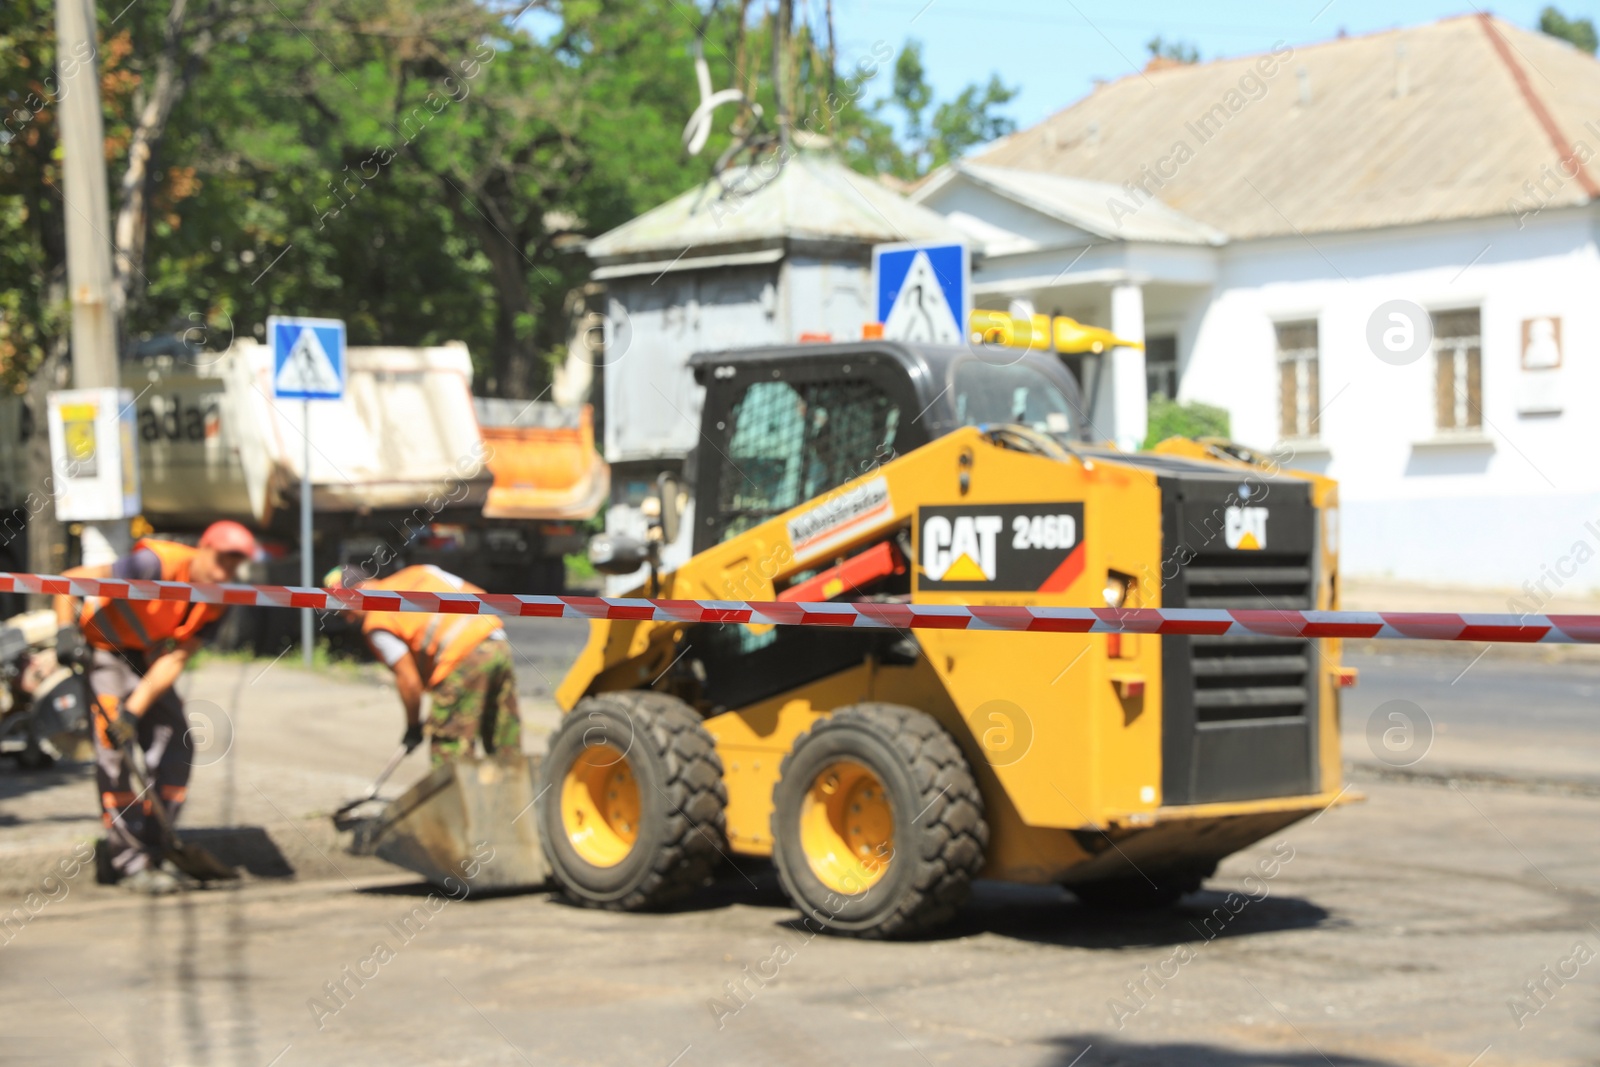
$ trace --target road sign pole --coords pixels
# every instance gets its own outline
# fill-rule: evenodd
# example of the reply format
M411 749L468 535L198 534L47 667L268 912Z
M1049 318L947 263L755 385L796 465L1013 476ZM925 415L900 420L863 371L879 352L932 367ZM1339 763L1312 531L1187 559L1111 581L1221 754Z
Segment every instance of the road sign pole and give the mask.
M301 586L313 587L313 510L311 470L312 448L309 404L313 399L344 400L346 372L345 324L340 320L269 316L267 330L272 342L273 390L275 402L301 400L303 449L301 487ZM302 609L302 639L304 664L309 668L313 663L315 625L311 608Z
M310 470L312 450L309 421L310 399L302 399L302 434L304 441L301 488L301 585L307 587L313 586L311 477ZM304 665L309 669L313 664L313 648L314 636L313 611L305 607L302 611L302 637Z

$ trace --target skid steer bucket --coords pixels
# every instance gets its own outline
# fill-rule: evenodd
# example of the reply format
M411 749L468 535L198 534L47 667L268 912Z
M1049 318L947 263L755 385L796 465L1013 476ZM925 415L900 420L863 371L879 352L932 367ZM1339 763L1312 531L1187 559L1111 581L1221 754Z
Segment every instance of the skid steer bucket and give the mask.
M435 768L373 818L356 826L349 850L359 855L373 855L418 874L451 892L464 884L475 890L530 889L544 884L549 872L540 844L533 804L539 761L517 754L504 754L482 759L460 759Z

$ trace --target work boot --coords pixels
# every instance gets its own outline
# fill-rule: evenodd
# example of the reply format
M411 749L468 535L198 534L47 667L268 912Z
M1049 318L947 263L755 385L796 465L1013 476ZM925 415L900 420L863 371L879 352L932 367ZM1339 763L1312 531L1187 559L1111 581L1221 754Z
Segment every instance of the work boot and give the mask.
M94 849L96 876L96 883L102 885L114 885L120 880L120 874L112 863L109 844L104 837L95 840Z
M180 889L186 891L204 888L203 882L176 867L170 859L163 859L159 867L160 871L172 877Z
M134 893L147 896L161 896L179 893L184 887L177 877L165 870L158 868L147 867L120 880L119 885Z

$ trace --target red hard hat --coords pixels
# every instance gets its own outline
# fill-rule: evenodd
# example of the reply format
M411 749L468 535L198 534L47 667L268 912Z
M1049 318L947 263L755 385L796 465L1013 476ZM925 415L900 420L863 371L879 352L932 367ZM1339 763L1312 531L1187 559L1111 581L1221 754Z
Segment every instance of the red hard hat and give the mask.
M212 549L219 553L235 553L243 555L247 558L254 558L257 552L257 544L251 532L240 523L229 520L222 520L209 525L199 539L199 547Z

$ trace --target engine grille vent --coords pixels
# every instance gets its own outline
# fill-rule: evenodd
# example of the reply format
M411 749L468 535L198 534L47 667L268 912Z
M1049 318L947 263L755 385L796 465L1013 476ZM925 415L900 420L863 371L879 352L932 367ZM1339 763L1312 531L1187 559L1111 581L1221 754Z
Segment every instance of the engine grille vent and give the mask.
M1200 724L1253 719L1303 717L1311 700L1310 689L1317 652L1310 640L1267 637L1197 637L1190 640L1196 721ZM1198 559L1184 570L1187 606L1197 608L1240 609L1310 609L1314 607L1313 572L1308 560L1294 556L1269 556L1253 554Z

